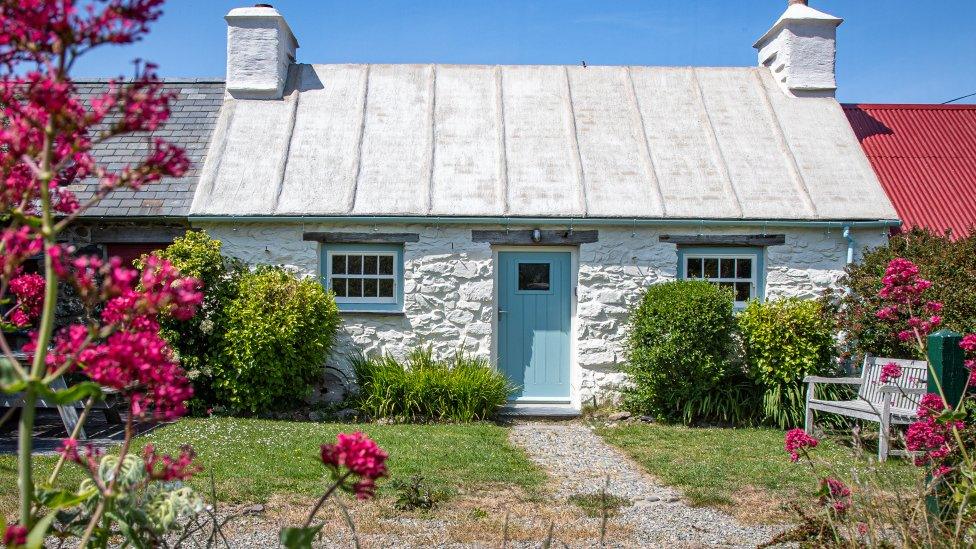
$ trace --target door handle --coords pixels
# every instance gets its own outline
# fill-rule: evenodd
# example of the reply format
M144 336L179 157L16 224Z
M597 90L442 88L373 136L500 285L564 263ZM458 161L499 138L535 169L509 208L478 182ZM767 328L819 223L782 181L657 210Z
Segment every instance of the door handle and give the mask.
M504 314L508 312L509 311L504 310L499 307L497 310L500 319L501 314Z

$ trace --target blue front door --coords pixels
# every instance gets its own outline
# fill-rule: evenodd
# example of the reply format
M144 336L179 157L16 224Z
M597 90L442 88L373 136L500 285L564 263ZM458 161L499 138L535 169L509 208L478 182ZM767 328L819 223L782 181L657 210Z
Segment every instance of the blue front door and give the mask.
M518 388L511 396L516 400L570 400L570 382L571 272L571 257L569 252L498 252L498 351L500 368Z

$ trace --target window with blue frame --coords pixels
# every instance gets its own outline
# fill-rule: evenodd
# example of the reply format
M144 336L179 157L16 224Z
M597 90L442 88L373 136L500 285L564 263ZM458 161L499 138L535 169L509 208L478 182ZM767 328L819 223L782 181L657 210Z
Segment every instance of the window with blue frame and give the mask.
M681 279L698 279L707 280L719 286L731 289L734 295L736 308L742 308L749 299L762 299L764 294L765 273L762 248L722 248L682 247L678 249L679 263L678 274Z
M341 311L387 312L402 312L403 298L403 244L324 244L321 249L322 280L325 287L333 291L337 305Z

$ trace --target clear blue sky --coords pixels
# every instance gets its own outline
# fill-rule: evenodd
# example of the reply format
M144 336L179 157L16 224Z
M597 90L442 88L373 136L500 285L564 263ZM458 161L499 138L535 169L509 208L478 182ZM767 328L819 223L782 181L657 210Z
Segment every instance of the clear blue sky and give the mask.
M391 63L566 64L650 65L747 66L757 63L752 44L786 8L787 0L439 0L341 0L271 0L288 21L299 40L298 60L305 63L360 62ZM940 102L976 91L976 0L811 0L810 6L846 19L838 32L838 99L847 102ZM211 77L224 74L226 29L222 16L233 7L253 5L254 1L200 0L169 0L164 15L144 42L133 46L104 50L91 56L78 66L77 76L113 76L129 73L128 60L138 57L159 63L162 76ZM976 102L976 96L962 102Z

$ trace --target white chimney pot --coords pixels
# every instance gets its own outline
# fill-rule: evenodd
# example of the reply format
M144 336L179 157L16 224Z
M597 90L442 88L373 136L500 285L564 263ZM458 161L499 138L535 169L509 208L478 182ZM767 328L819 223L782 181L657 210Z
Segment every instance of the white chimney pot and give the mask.
M283 94L289 66L295 62L295 55L298 43L283 16L273 7L260 5L255 7L235 8L224 17L228 24L226 88L234 98L280 99Z
M835 69L836 45L836 29L844 20L811 8L802 2L790 3L784 13L774 24L754 45L758 52L759 65L769 67L778 83L786 93L799 97L812 96L816 97L833 96L836 90Z

